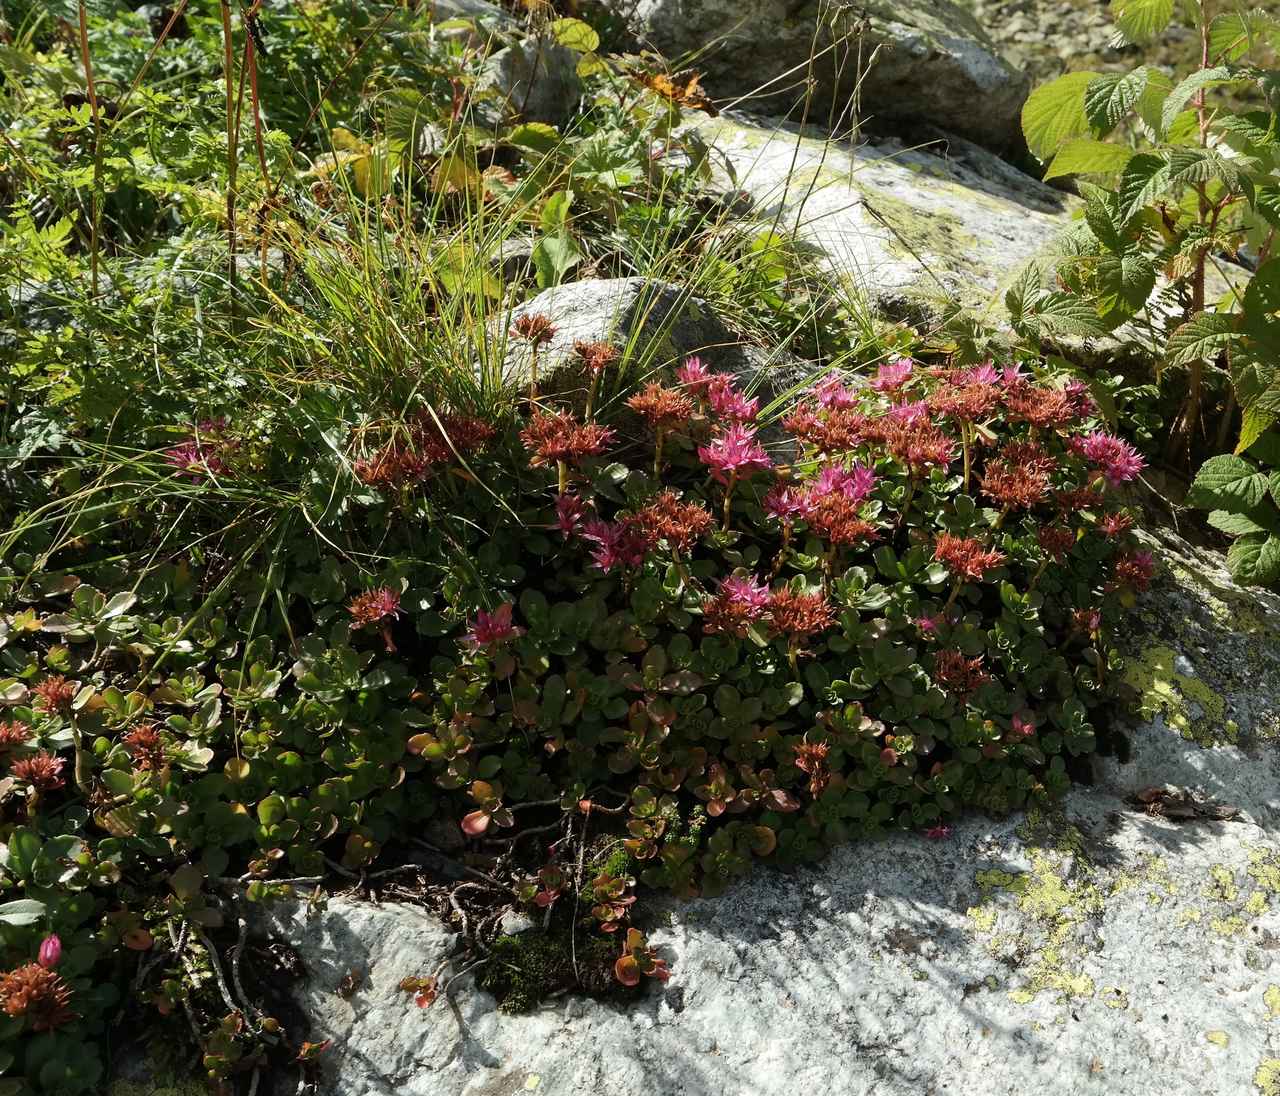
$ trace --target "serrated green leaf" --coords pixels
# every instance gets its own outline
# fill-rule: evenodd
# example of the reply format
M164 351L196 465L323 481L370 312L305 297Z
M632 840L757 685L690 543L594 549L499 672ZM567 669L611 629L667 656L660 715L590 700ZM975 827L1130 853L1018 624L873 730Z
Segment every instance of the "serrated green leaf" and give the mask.
M1187 504L1202 509L1223 509L1235 512L1247 511L1260 505L1268 495L1269 477L1255 468L1249 461L1231 454L1223 454L1211 458L1202 465L1187 496Z
M1222 313L1202 313L1175 330L1166 344L1166 361L1169 365L1180 366L1200 360L1212 360L1221 351L1240 339L1236 315Z
M1231 536L1241 536L1256 533L1265 533L1266 529L1246 514L1224 510L1214 510L1208 516L1208 523L1213 527Z
M1035 302L1034 318L1045 330L1051 333L1097 337L1108 333L1115 326L1098 315L1093 305L1077 296L1064 293L1046 293Z
M1022 109L1022 128L1029 150L1040 159L1045 161L1065 141L1084 134L1089 126L1084 108L1085 96L1089 85L1099 74L1091 72L1077 72L1066 74L1036 89L1028 98Z
M1054 157L1044 175L1045 180L1072 174L1096 174L1121 172L1133 155L1132 151L1119 145L1090 138L1077 138L1064 143Z
M1152 70L1147 66L1141 66L1128 73L1111 73L1102 75L1091 81L1086 90L1084 108L1090 127L1100 135L1104 135L1112 130L1141 99Z
M1261 265L1257 270L1246 288L1244 300L1244 308L1247 313L1269 313L1280 312L1280 259L1271 259Z
M588 53L596 51L600 44L599 34L588 24L576 18L560 18L551 23L549 29L551 34L560 45L580 53Z
M1217 66L1212 68L1196 70L1176 85L1163 104L1161 112L1161 132L1167 134L1171 128L1174 120L1196 92L1232 82L1234 76L1230 66Z
M1251 443L1249 447L1249 454L1270 468L1280 468L1280 430L1269 430Z
M521 125L512 130L506 139L510 144L544 154L553 150L559 145L561 138L555 127L544 123L531 122Z
M1272 15L1260 9L1249 11L1229 11L1215 17L1210 23L1208 57L1213 62L1237 60L1260 42L1274 41L1279 24Z
M1130 42L1142 42L1150 39L1165 29L1172 18L1174 9L1174 0L1111 0L1110 12L1119 32Z
M1256 407L1248 407L1243 411L1240 434L1234 451L1238 455L1249 449L1252 455L1257 456L1266 463L1280 465L1280 437L1276 442L1277 451L1274 459L1269 461L1261 454L1253 452L1253 448L1266 437L1266 432L1277 422L1277 416Z
M1124 169L1119 185L1119 210L1121 218L1126 223L1168 188L1169 168L1166 158L1158 155L1145 153L1133 157Z
M1267 585L1280 581L1280 537L1258 533L1240 537L1232 543L1227 556L1227 566L1234 580L1245 585Z

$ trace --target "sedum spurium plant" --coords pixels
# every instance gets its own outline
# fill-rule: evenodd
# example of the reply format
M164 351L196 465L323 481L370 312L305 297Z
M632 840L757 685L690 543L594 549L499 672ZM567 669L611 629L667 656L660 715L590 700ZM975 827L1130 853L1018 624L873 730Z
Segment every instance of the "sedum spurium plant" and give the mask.
M1185 462L1193 450L1220 450L1228 443L1237 407L1242 411L1239 448L1246 448L1280 417L1280 328L1274 315L1280 306L1280 264L1271 254L1280 223L1280 142L1273 105L1278 73L1256 62L1280 43L1280 24L1271 14L1207 0L1112 0L1111 9L1120 42L1140 44L1162 33L1177 13L1199 38L1198 66L1185 76L1144 64L1128 72L1071 72L1034 91L1023 110L1023 128L1030 150L1047 163L1046 178L1075 175L1084 206L1082 219L1055 264L1056 286L1043 289L1039 270L1030 270L1007 300L1016 325L1026 335L1103 334L1124 326L1154 353L1160 374L1179 378L1180 408L1169 435L1167 456ZM1237 266L1225 272L1224 259L1244 256L1257 268L1252 278ZM1254 109L1240 107L1229 96L1245 96Z
M757 398L695 360L639 389L608 423L586 410L587 376L574 400L552 407L537 393L513 423L444 412L369 449L365 430L351 433L352 521L403 550L372 574L305 533L258 570L192 555L132 578L110 557L52 569L15 552L3 591L5 885L19 922L4 925L3 1044L37 1091L92 1091L114 986L133 986L128 1004L196 1024L209 1077L223 1082L279 1053L315 1055L221 970L216 936L235 923L237 900L264 900L404 854L408 837L434 821L481 858L497 846L514 892L552 923L599 939L588 950L627 987L667 968L634 928L638 884L713 895L760 859L799 864L852 836L898 826L945 838L948 818L968 804L1001 812L1063 791L1072 761L1095 748L1090 712L1103 701L1114 666L1109 624L1151 574L1151 559L1131 546L1112 492L1142 467L1131 448L1096 427L1084 387L1008 366L932 367L898 359L857 387L827 377L778 426L761 423ZM256 472L232 421L213 420L147 458L156 475L176 483L247 486ZM67 949L56 980L34 970L50 933ZM599 346L582 347L583 367L619 368ZM583 859L589 827L606 843Z

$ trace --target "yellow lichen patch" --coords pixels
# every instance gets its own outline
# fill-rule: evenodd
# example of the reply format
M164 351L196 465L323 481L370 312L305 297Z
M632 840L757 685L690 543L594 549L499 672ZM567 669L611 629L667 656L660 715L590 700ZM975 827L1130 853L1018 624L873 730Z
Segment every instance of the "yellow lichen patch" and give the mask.
M1203 886L1202 893L1205 898L1228 903L1236 901L1238 895L1238 891L1233 874L1230 869L1222 865L1213 865L1210 869L1210 881Z
M1201 921L1202 917L1201 911L1197 909L1191 908L1182 911L1178 916L1177 923L1180 927L1192 923L1197 923Z
M1263 891L1280 896L1280 856L1275 849L1264 846L1259 846L1252 849L1249 854L1250 865L1246 870Z
M1046 990L1056 991L1063 997L1089 998L1095 995L1095 985L1091 977L1079 969L1083 956L1077 926L1102 911L1104 896L1087 869L1073 875L1072 867L1083 864L1082 859L1068 854L1031 849L1031 870L1019 873L994 868L977 872L974 878L982 890L982 902L968 911L971 921L978 927L994 924L999 891L1016 899L1013 904L1023 920L1017 940L1020 950L1039 949L1029 966L1024 983L1008 992L1014 1003L1028 1004ZM986 945L993 951L1004 945L1004 941L990 940Z
M1205 1033L1206 1040L1215 1045L1224 1048L1228 1047L1230 1042L1230 1037L1225 1031L1219 1030L1210 1030Z
M1262 1059L1255 1073L1253 1081L1255 1087L1260 1090L1263 1096L1280 1096L1280 1059L1274 1058Z
M1238 914L1223 918L1218 918L1210 921L1210 927L1213 932L1222 937L1231 937L1241 934L1246 926L1245 918Z
M1239 728L1235 723L1226 719L1226 703L1222 696L1201 680L1175 670L1176 653L1169 647L1157 646L1148 649L1141 657L1128 660L1123 675L1124 682L1140 694L1139 708L1144 717L1150 719L1159 715L1184 738L1206 747L1239 741Z
M1115 1010L1123 1010L1129 1007L1129 999L1127 991L1117 986L1104 986L1099 991L1099 999L1106 1006Z
M1280 1018L1280 986L1269 984L1263 995L1263 1003L1267 1010L1265 1020L1269 1022Z
M967 915L973 924L975 929L980 932L990 932L996 924L997 914L995 908L980 906L974 906L967 909Z
M1268 908L1268 901L1266 893L1262 890L1258 890L1253 892L1247 901L1244 906L1244 911L1254 917L1260 916L1266 912Z
M1157 906L1162 904L1167 896L1176 896L1179 892L1179 888L1170 875L1167 862L1162 856L1152 855L1144 858L1134 870L1117 872L1112 880L1108 897L1113 897L1132 889L1145 886L1154 888L1147 893L1148 905Z

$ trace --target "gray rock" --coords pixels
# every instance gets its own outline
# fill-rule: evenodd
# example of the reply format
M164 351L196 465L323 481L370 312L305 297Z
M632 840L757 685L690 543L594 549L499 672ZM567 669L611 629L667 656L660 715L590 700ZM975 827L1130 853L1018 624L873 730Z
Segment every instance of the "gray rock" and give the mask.
M577 74L578 54L544 36L524 39L498 51L488 59L478 82L479 89L496 91L505 103L507 117L562 126L571 118L582 95L583 85Z
M790 1096L808 1090L862 1096L1085 1094L1116 1096L1245 1096L1276 1091L1280 1060L1280 599L1234 588L1218 557L1167 537L1157 547L1165 572L1134 618L1126 679L1140 694L1146 715L1133 734L1133 762L1099 759L1094 786L1073 789L1055 817L965 818L944 841L904 833L839 849L818 868L787 875L761 871L720 899L669 904L664 926L649 935L673 965L672 979L627 1008L563 998L528 1016L506 1016L465 977L427 1011L396 988L401 977L433 973L454 948L454 936L418 909L336 900L310 915L303 906L275 910L277 929L295 943L310 971L297 996L314 1020L310 1037L335 1039L325 1060L327 1096L473 1096L535 1092L555 1096ZM1134 805L1132 794L1151 785L1171 784L1241 811L1236 821L1175 822ZM347 1002L333 989L352 966L368 973L361 990Z
M632 20L639 36L672 58L697 52L696 66L705 72L712 96L749 96L752 108L785 114L802 99L806 79L812 76L814 93L807 117L851 120L850 101L857 85L860 117L930 122L1000 151L1012 143L1019 132L1019 112L1029 90L1027 78L1007 64L986 32L969 11L947 0L879 0L857 5L832 5L819 0L649 0L608 0L607 5ZM864 76L858 66L875 57Z
M747 388L763 385L769 394L795 379L803 370L795 360L781 351L770 354L734 333L702 300L674 284L635 277L612 279L585 279L546 290L510 312L508 328L521 316L542 313L550 317L556 329L553 339L539 351L539 387L543 392L567 395L585 392L586 376L573 348L575 342L608 341L622 352L622 361L641 375L678 364L688 355L698 355L708 367L736 374ZM506 380L522 387L527 381L531 354L525 343L509 337L505 365Z
M1042 253L1069 226L1071 199L1027 176L967 140L941 137L925 149L907 149L891 140L858 144L816 136L780 122L735 115L697 123L697 131L732 165L734 181L754 198L756 220L764 227L779 223L794 229L800 240L817 248L826 266L870 299L894 314L949 294L977 310L1002 309L1002 290L1028 260Z
M499 919L499 930L504 935L515 936L531 931L537 927L536 922L527 915L515 910L509 910Z

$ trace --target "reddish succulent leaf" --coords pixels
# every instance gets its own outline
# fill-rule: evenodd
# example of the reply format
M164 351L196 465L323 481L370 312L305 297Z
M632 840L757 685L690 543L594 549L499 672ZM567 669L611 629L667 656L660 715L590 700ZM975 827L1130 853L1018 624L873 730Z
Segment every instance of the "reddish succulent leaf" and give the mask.
M488 811L481 809L468 813L461 821L461 829L469 836L478 836L488 829L490 822L490 815Z
M141 928L133 928L124 933L122 941L127 948L138 951L147 951L154 945L154 939L151 933Z
M638 985L641 977L639 968L635 958L628 954L623 954L615 963L615 976L622 985L632 987Z

